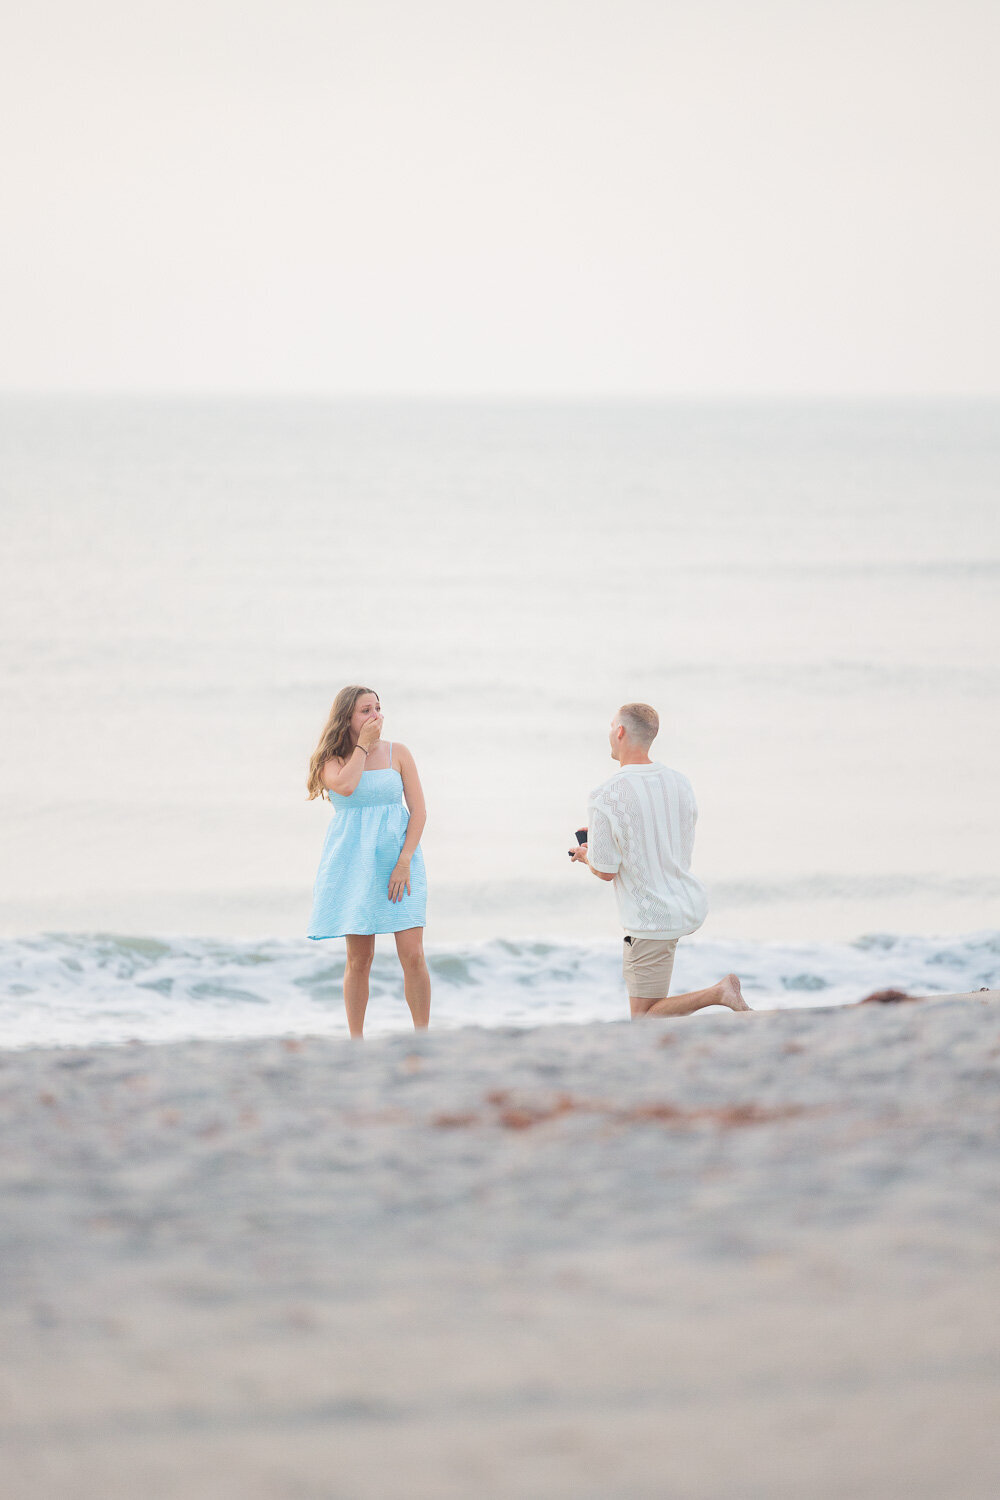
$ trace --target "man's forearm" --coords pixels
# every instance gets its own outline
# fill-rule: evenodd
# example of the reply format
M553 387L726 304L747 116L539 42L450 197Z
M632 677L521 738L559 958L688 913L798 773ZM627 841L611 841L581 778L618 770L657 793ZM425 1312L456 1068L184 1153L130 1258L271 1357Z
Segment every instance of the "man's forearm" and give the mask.
M609 874L596 869L587 859L588 868L592 874L603 881L613 881L615 877L613 873Z

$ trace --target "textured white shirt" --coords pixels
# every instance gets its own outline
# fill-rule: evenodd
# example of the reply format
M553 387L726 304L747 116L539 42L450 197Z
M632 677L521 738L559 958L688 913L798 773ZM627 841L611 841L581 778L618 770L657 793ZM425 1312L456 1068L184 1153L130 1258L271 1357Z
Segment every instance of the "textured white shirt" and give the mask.
M671 939L695 932L707 916L707 893L690 871L697 811L693 790L686 776L659 763L625 766L592 793L588 805L588 860L595 870L612 875L625 934L644 938Z

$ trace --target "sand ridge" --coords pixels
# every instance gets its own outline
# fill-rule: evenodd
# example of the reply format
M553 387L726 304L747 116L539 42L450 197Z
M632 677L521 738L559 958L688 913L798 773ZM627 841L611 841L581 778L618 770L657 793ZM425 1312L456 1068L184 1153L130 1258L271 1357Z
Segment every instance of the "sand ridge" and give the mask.
M976 995L953 1002L712 1016L686 1021L398 1036L367 1044L305 1039L10 1053L0 1056L2 1230L0 1438L7 1460L6 1496L261 1500L265 1497L610 1497L975 1497L995 1494L1000 1467L994 1410L997 1394L997 1143L1000 1124L1000 1002Z

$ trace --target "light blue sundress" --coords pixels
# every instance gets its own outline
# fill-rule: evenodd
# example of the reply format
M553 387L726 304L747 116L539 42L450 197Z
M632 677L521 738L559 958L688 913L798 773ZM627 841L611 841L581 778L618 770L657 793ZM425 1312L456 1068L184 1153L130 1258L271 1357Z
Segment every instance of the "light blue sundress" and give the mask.
M317 940L353 934L387 933L425 926L426 900L426 876L422 852L418 845L412 856L410 870L410 893L394 904L388 897L389 880L405 840L409 814L403 800L403 787L401 773L392 766L392 747L389 743L389 767L362 772L359 783L351 795L329 794L334 813L327 832L316 879L308 937Z

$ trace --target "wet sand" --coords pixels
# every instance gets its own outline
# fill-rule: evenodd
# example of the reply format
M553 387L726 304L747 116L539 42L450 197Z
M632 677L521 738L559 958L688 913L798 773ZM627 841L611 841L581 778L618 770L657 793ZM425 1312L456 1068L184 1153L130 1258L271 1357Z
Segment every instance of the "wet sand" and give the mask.
M365 1043L253 1041L14 1053L0 1055L0 1428L4 1500L393 1500L508 1500L716 1500L992 1500L1000 1487L999 1269L1000 995L955 1000L518 1031L469 1030Z

